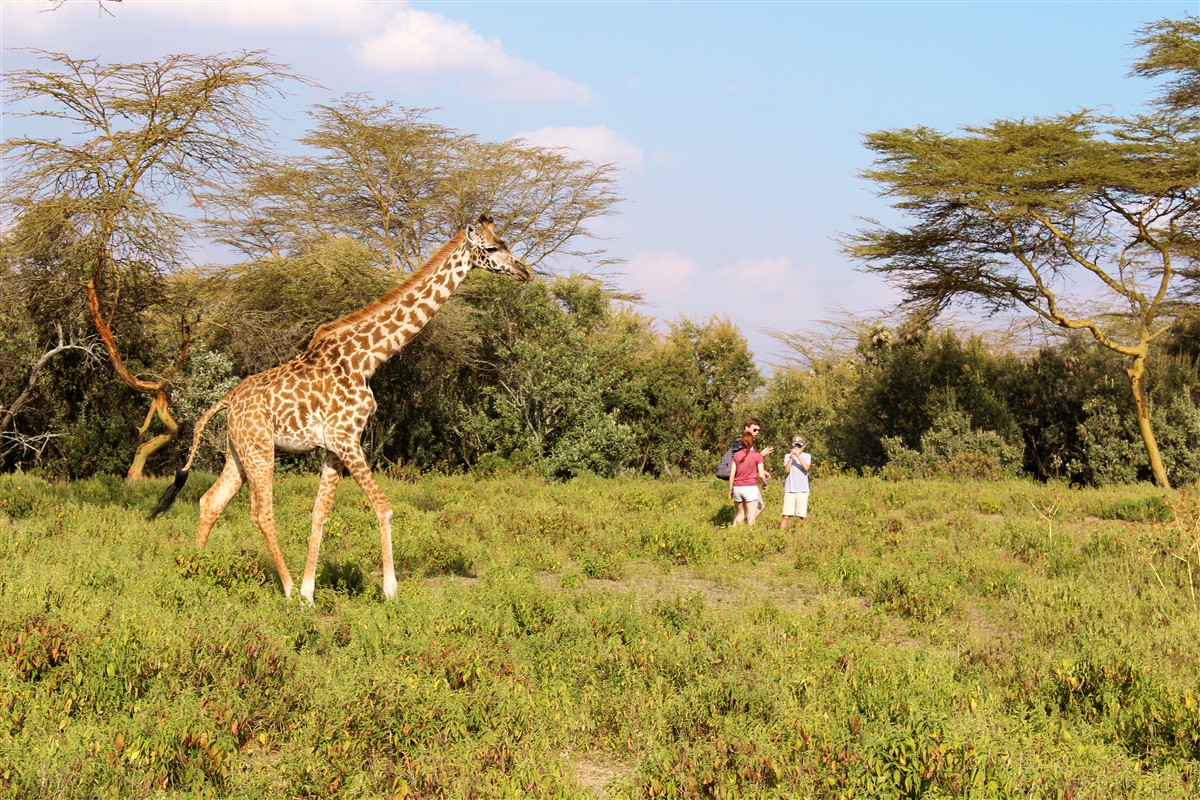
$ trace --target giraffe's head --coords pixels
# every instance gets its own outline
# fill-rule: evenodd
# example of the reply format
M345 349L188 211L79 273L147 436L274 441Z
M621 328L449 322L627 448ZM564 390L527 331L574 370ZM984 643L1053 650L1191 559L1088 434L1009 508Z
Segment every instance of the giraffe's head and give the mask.
M505 242L495 233L493 221L487 214L481 214L477 222L467 226L465 241L471 268L480 268L499 273L510 275L521 281L527 281L531 276L531 271L529 267L510 252Z

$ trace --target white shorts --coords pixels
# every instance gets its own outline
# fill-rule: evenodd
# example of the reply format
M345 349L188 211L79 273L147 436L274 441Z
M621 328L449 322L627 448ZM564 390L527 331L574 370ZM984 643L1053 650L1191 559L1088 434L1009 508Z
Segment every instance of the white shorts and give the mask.
M750 486L733 487L733 498L735 502L742 503L749 503L761 501L760 491L758 485Z
M794 516L802 518L806 518L809 497L809 493L785 493L784 495L782 516Z

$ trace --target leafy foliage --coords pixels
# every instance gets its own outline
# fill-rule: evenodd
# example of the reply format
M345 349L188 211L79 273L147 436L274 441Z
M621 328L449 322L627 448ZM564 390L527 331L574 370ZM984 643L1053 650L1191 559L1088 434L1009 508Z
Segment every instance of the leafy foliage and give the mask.
M311 154L283 159L246 173L241 192L206 197L213 211L209 223L218 239L252 257L300 254L322 240L341 239L359 242L371 253L376 264L398 272L416 269L439 247L483 211L490 211L515 240L511 243L524 262L533 266L554 258L588 262L602 256L602 251L583 249L582 242L594 237L589 226L597 218L611 213L616 202L614 166L571 159L562 150L536 147L520 141L489 143L427 120L428 110L399 108L390 103L377 104L364 95L351 95L334 104L313 108L314 127L301 141Z
M995 431L972 429L968 415L951 406L935 419L933 426L922 435L919 451L906 448L898 437L886 437L882 443L888 455L888 462L883 472L885 476L893 478L924 477L942 477L965 481L994 479L1015 473L1020 463L1022 452L1021 446L1007 442Z
M890 436L906 447L915 448L937 418L949 410L960 411L974 427L998 432L1003 439L1017 439L1017 429L1003 393L1005 378L1017 366L1010 360L990 354L977 336L964 342L948 331L933 335L921 335L893 344L883 344L873 349L871 362L863 371L857 392L848 399L848 409L832 432L838 442L842 458L854 466L882 466L887 455L884 443Z

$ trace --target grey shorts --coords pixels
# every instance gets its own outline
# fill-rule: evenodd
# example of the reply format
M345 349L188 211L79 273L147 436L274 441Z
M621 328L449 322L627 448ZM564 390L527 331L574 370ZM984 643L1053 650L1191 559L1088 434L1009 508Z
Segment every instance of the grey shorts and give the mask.
M733 487L733 498L735 502L744 503L759 502L761 498L759 487L757 485L753 486Z

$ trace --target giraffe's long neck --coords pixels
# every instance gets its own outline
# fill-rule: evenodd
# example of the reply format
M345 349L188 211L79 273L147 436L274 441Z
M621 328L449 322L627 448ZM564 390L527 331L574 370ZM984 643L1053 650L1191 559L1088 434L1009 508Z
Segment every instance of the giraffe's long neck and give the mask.
M400 285L366 306L318 329L307 348L311 351L320 344L333 345L341 358L347 360L354 371L368 378L385 362L414 338L455 291L470 270L464 235L460 233L446 244L419 270Z

